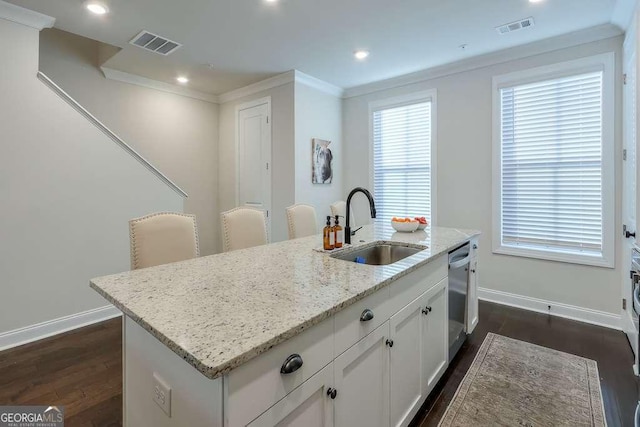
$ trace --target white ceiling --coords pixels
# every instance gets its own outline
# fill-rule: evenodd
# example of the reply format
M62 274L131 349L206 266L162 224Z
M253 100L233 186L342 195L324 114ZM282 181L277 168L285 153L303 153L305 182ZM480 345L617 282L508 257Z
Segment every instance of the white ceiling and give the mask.
M567 33L610 22L616 3L626 0L544 0L538 3L520 0L279 0L274 3L258 0L108 0L110 12L107 16L93 16L83 8L81 0L8 0L15 4L55 17L57 28L124 48L105 64L111 68L174 84L177 73L190 76L189 88L213 94L219 94L292 69L298 70L343 88L348 88ZM167 58L127 44L142 28L184 44ZM493 27L530 16L535 19L535 27L500 36ZM357 49L370 49L370 57L361 62L355 60L352 52ZM469 45L464 51L458 47L463 44Z

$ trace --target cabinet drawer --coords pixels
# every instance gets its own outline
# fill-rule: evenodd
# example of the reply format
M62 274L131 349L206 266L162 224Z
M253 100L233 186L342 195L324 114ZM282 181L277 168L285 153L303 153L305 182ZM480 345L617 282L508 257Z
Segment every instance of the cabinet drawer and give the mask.
M249 427L270 427L278 425L293 426L297 425L308 427L329 427L333 425L333 408L332 401L327 395L327 391L333 384L334 379L333 366L331 363L314 375L308 380L249 424Z
M335 314L335 356L339 355L390 318L391 314L389 299L389 287L385 287ZM360 319L368 309L373 316L370 320L366 320L369 316Z
M225 378L225 413L226 425L230 427L244 426L261 414L332 361L334 352L333 345L333 318L330 318L295 337L278 345L230 372ZM294 372L287 374L281 373L281 369L288 357L297 353L302 359L302 365Z
M394 282L389 286L390 290L390 309L392 314L396 313L409 303L428 290L439 282L448 275L448 258L447 253L414 271Z

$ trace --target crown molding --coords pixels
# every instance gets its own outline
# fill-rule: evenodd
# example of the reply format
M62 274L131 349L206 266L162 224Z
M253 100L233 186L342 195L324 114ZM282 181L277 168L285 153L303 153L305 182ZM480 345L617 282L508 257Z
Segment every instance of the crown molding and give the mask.
M611 23L616 25L624 31L627 31L629 27L634 16L634 13L637 7L637 0L616 0L612 14L611 19Z
M9 3L5 1L0 1L0 18L27 26L39 30L39 31L45 28L51 28L55 22L55 18Z
M246 86L224 93L218 96L220 104L232 101L283 85L295 81L295 71L291 70L286 72Z
M196 99L212 103L219 103L218 96L203 92L197 91L171 84L155 80L103 66L104 67L100 67L104 75L107 79L140 86L152 89L166 92L178 95Z
M317 78L304 73L294 69L295 79L296 83L300 83L320 91L331 95L340 98L344 95L344 89Z
M618 27L612 24L604 24L598 26L518 46L435 67L397 77L349 88L344 91L343 98L351 98L385 90L414 84L450 75L487 67L532 56L619 36L623 33Z

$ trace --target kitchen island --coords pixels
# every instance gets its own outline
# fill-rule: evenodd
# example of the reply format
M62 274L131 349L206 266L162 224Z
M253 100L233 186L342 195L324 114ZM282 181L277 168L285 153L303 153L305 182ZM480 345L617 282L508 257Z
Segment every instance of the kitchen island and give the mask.
M413 233L395 233L385 224L378 223L359 231L345 252L380 241L399 242L422 250L393 264L376 266L338 260L317 250L322 245L319 235L93 279L90 285L125 314L123 328L125 426L169 426L304 425L407 425L447 366L447 252L477 237L479 232L437 227Z

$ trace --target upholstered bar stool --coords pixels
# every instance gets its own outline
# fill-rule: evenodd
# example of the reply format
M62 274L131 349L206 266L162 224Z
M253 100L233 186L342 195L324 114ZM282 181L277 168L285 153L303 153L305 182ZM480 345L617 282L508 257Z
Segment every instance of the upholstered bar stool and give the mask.
M304 204L297 204L286 208L287 224L288 222L289 239L293 239L310 236L318 233L315 207Z
M345 218L341 222L345 223L346 219L346 201L337 201L330 205L330 208L332 216L338 215ZM354 210L350 209L350 226L352 229L356 226L353 211Z
M196 219L194 215L168 212L161 212L130 220L129 222L131 253L131 270L139 269L199 257L199 246Z
M228 211L221 213L222 228L223 236L223 251L225 252L267 244L267 232L265 211L248 207L239 207Z

